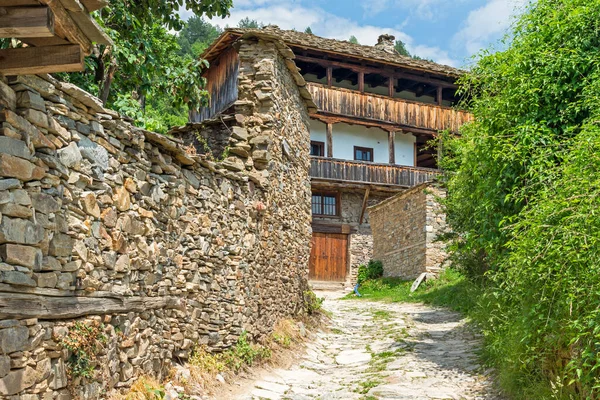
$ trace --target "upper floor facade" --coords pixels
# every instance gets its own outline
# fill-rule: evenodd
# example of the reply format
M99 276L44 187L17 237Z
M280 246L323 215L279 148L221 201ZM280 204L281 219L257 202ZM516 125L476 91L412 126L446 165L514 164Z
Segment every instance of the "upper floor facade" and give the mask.
M394 49L394 36L382 35L375 46L365 46L294 31L287 31L270 26L259 30L227 29L204 55L212 65L206 74L211 100L209 106L191 115L192 122L200 122L228 109L237 99L237 57L234 46L235 41L252 32L273 37L284 43L301 77L304 96L309 97L314 107L310 109L310 137L311 175L312 181L367 184L402 187L410 187L431 179L437 174L437 148L431 144L439 131L448 130L457 133L460 126L470 119L469 114L456 108L460 101L456 83L462 72L451 67L400 55Z

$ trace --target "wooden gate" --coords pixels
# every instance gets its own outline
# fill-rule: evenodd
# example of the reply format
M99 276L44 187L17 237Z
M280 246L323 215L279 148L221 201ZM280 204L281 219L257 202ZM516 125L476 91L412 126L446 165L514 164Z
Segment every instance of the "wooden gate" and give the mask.
M313 233L311 251L310 262L309 279L319 281L345 281L347 269L348 253L348 235L344 234L322 233Z

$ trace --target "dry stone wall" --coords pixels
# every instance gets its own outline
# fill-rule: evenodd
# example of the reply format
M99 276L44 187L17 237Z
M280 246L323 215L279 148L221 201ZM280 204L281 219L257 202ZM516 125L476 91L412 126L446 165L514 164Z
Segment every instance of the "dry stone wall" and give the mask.
M304 313L303 295L306 290L311 227L308 143L309 139L307 110L280 49L272 43L246 39L240 43L240 98L236 103L232 134L226 147L244 148L246 152L228 152L221 162L185 149L182 141L135 128L114 112L104 109L97 99L70 84L59 82L49 76L23 76L0 81L0 398L33 400L37 399L104 398L111 390L128 386L141 374L164 376L176 360L184 361L197 344L216 352L233 345L244 329L255 340L267 335L278 320ZM73 372L73 361L82 360L66 346L78 334L98 345L89 359L94 370L87 378Z
M434 274L439 273L446 259L445 243L437 238L447 230L445 215L441 206L439 200L445 196L445 192L433 184L423 184L392 197L369 209L374 242L373 247L373 258L384 262L384 277L398 277L406 279L414 279L424 272Z

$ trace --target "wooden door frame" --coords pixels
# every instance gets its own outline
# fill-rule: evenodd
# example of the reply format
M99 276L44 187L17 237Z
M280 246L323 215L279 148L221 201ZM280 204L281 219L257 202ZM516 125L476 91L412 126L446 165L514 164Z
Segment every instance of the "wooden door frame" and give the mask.
M311 246L309 260L309 279L315 281L320 281L314 278L310 278L311 274L311 268L316 268L312 261L313 247L312 247L314 242L315 234L317 234L322 237L326 240L329 235L337 235L345 237L345 258L344 275L341 280L330 280L330 282L345 282L348 278L351 271L350 268L350 245L351 235L347 233L337 232L323 232L313 231L311 239ZM315 269L314 271L314 275L317 275Z

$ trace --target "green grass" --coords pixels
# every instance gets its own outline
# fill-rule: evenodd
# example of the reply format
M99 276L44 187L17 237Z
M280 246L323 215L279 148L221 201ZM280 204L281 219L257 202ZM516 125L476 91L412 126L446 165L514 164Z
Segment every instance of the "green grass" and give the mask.
M482 290L480 286L469 281L457 271L448 268L437 279L424 282L414 293L409 292L413 282L394 278L382 278L365 282L358 290L363 295L359 299L353 294L346 295L345 299L356 299L374 301L401 302L420 302L436 306L443 306L467 314L475 309L477 299Z

